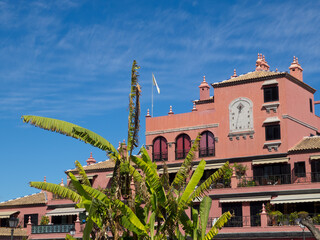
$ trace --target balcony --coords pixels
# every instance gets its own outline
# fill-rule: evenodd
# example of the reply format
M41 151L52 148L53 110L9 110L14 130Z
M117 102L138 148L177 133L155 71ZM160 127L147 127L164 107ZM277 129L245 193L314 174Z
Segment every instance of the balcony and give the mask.
M213 156L215 155L215 151L214 147L206 147L202 148L199 148L199 158L204 157Z
M234 216L223 226L226 227L254 227L261 226L261 216L259 215L255 215L251 216ZM212 228L212 227L217 219L217 218L210 217L208 220L207 228Z
M291 174L281 174L277 175L259 176L247 177L243 177L239 179L238 183L238 187L248 187L257 186L274 185L291 184Z
M220 179L219 181L212 183L209 187L209 189L216 189L227 188L231 188L231 184L230 180ZM205 180L204 180L200 180L198 184L199 187L204 181L205 183Z
M167 161L168 159L168 152L154 152L153 155L153 161Z
M75 227L75 225L73 224L67 224L63 225L44 225L32 226L31 234L39 234L56 233L68 233L71 231L69 230Z

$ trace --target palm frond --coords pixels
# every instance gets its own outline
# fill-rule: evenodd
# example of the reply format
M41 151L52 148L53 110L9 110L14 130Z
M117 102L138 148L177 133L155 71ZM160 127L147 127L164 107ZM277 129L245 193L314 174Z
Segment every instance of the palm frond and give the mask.
M232 216L233 215L229 212L226 212L222 214L214 224L212 228L210 230L206 235L204 239L205 240L210 240L214 238L218 233L218 230L222 228L228 221Z
M130 208L121 201L117 199L113 201L113 200L109 199L106 195L98 190L88 186L83 186L84 190L92 197L100 201L106 205L109 206L110 204L115 208L121 211L122 217L122 223L125 228L131 231L133 231L137 234L147 234L145 226L143 225L139 219Z
M31 187L35 187L35 188L44 190L50 192L63 198L66 198L71 200L74 202L78 202L81 200L81 196L77 193L66 187L51 183L41 182L31 182L29 183Z
M132 160L139 168L143 170L143 171L146 176L146 181L148 184L151 190L155 192L157 195L158 201L165 203L166 201L166 197L165 192L160 180L159 176L157 172L152 166L153 165L148 164L144 161L140 159L140 158L136 156L132 156Z
M199 239L198 238L198 233L197 231L199 227L199 220L198 216L199 214L197 210L193 208L191 208L192 215L193 227L193 235L192 239L195 240Z
M76 160L75 163L75 165L81 178L82 184L89 186L91 186L90 182L85 171L84 170L82 166L79 162L79 161Z
M196 198L205 196L205 195L209 190L211 185L216 181L222 177L227 170L229 166L229 162L226 162L223 166L210 176L193 192L188 201L188 203Z
M131 72L131 88L129 98L129 107L128 128L128 142L127 147L129 154L130 155L131 155L133 148L138 146L138 134L140 126L139 118L140 114L140 103L139 99L141 90L139 85L138 82L138 71L137 71L140 67L138 66L136 61L134 59Z
M189 182L180 199L179 200L179 209L184 209L189 202L190 197L194 191L195 188L199 182L203 174L205 168L206 162L203 160L202 159L199 163L199 164L192 176Z
M207 226L209 215L209 214L211 207L212 203L212 199L210 197L206 196L205 196L202 201L201 201L199 210L200 214L201 233L201 238L202 240L205 236Z
M21 117L24 123L28 123L37 127L47 130L55 132L68 136L78 139L86 143L88 143L105 151L106 151L109 156L113 158L118 158L116 149L106 140L102 137L95 133L91 131L74 124L64 121L56 119L37 116L29 115L25 115Z
M200 135L198 135L193 144L185 159L177 173L171 186L177 188L175 189L180 189L182 185L185 181L188 176L189 173L192 168L192 163L195 152L197 150L200 139Z

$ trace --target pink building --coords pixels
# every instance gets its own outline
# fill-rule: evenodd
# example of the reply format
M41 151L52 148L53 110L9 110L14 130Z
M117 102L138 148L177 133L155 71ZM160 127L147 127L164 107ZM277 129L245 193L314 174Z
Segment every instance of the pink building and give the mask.
M203 181L225 162L229 161L231 166L237 164L233 176L224 179L211 186L210 195L213 199L211 215L212 219L221 215L221 213L230 210L234 212L235 216L219 234L215 239L302 239L302 231L300 227L294 224L294 214L303 211L307 212L314 217L315 224L319 224L320 204L320 138L319 134L320 120L314 111L314 96L315 90L303 81L303 70L295 56L289 68L291 73L274 71L270 71L264 56L258 54L255 71L237 76L235 69L233 75L226 80L212 84L214 95L210 96L210 86L204 76L199 88L201 99L193 101L193 109L189 112L175 115L170 105L168 116L152 117L147 113L146 120L146 145L150 155L160 168L165 160L173 179L175 173L185 157L198 134L202 135L199 151L195 160L195 168L200 159L205 159L207 163ZM305 236L310 237L309 230ZM196 208L198 203L193 203ZM264 204L266 209L262 210Z
M76 209L75 205L72 201L54 196L51 192L42 191L42 192L27 196L0 203L0 239L10 239L11 230L8 226L8 221L11 216L17 217L19 220L18 227L14 231L14 239L65 239L66 234L70 232L70 230L75 230L75 237L81 238L84 227L84 221L86 217L85 209ZM105 161L96 163L96 161L91 154L87 161L87 165L84 168L93 187L107 187L108 180L112 175L114 164L110 161ZM41 225L41 219L45 216L49 217L49 224L45 225ZM77 171L74 169L68 170L65 172L72 172L77 176ZM63 181L61 183L63 186Z
M225 211L233 211L235 215L214 239L302 239L304 234L307 239L313 239L307 228L305 232L293 222L298 213L306 212L313 217L315 225L320 224L320 135L319 137L320 121L314 110L314 97L315 89L303 82L302 69L296 57L290 65L290 73L274 71L270 71L264 56L258 54L255 71L237 77L236 72L227 80L212 84L214 95L210 96L210 86L204 77L199 87L200 99L194 101L190 112L175 115L171 107L167 116L153 117L146 115L146 146L150 155L157 164L160 174L164 160L168 166L171 181L179 168L197 135L201 134L200 148L194 161L194 169L202 158L207 161L204 180L228 160L234 171L212 185L209 194L213 201L210 215L211 219L208 229L213 221ZM15 230L15 239L26 237L30 239L62 239L73 227L76 231L75 237L81 237L83 229L84 209L76 209L71 201L59 198L47 192L36 194L0 203L0 239L8 239L11 230L6 227L10 216L19 217L19 228ZM91 154L84 167L93 187L107 187L114 168L112 161L96 162ZM49 217L50 225L39 225L44 215ZM77 174L76 169L65 171ZM198 206L199 202L194 202L194 208Z

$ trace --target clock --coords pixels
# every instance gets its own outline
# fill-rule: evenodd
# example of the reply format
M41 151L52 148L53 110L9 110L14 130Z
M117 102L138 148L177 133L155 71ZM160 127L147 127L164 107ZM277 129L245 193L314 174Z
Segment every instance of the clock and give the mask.
M252 107L253 105L251 100L247 98L241 97L232 101L229 106L229 121L230 133L244 132L247 131L253 131L253 116Z

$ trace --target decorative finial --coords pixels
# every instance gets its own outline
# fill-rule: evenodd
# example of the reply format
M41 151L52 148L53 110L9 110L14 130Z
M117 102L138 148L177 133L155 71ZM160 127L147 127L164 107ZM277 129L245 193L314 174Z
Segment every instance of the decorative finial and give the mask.
M170 106L170 109L168 114L174 114L172 110L172 106Z
M203 76L203 82L206 82L205 76Z
M121 148L121 142L119 140L119 148Z
M90 158L92 158L92 151L90 154Z
M278 69L276 68L275 72L278 72Z
M150 114L149 108L148 110L147 108L147 113L146 117L151 117Z
M235 68L234 70L234 74L230 77L233 78L237 77L236 70Z
M46 176L44 176L44 182L46 182Z
M197 111L195 102L193 102L193 107L192 111Z
M31 216L29 216L28 219L28 224L32 224L31 221Z
M123 141L124 145L126 143L124 138Z
M63 179L62 177L61 181L60 186L64 186Z
M266 213L265 204L263 202L262 207L262 213Z

